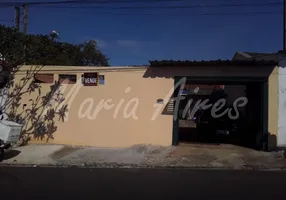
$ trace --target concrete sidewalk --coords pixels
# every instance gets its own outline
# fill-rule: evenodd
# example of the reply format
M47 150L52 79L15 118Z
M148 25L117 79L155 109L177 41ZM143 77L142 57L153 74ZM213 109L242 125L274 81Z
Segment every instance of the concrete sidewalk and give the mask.
M203 145L185 144L175 147L171 146L167 147L151 145L136 145L131 147L118 149L110 148L78 147L59 145L36 145L35 144L13 149L6 153L5 158L0 165L33 165L72 166L110 167L176 167L221 168L244 169L248 168L255 169L286 169L286 160L283 155L283 152L262 152L240 147L229 145Z

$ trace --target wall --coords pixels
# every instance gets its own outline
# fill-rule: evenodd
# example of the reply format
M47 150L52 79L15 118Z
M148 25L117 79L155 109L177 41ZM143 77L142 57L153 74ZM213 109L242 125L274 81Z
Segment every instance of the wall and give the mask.
M286 67L286 55L280 55L279 71L278 80L279 85L278 96L278 106L279 104L278 111L279 109L278 118L278 143L277 143L279 147L286 147Z
M278 113L280 109L279 107L278 109L278 67L275 67L275 68L270 75L268 81L268 129L269 133L268 140L268 149L271 150L275 148L276 148L279 143L280 138L279 140L278 123Z
M122 147L145 143L167 145L171 145L172 137L172 116L164 115L159 114L158 118L153 121L150 120L155 111L154 105L159 98L164 98L173 85L174 80L161 78L154 79L148 78L143 78L146 68L119 68L113 67L111 71L110 68L58 67L44 67L41 73L55 73L55 80L59 74L77 74L79 79L84 71L97 72L101 75L105 75L105 85L95 86L83 86L79 83L80 89L71 93L74 95L68 99L68 94L75 85L72 84L68 86L64 93L67 98L67 102L70 106L68 116L68 120L64 123L58 123L58 129L54 135L54 140L50 140L50 143L60 144L81 145L104 147ZM109 104L115 104L111 110L102 109L94 119L83 118L79 118L79 113L85 113L89 106L91 107L91 117L102 100L106 101L110 99ZM126 120L123 116L125 108L128 114L134 108L135 102L131 103L128 108L128 102L133 98L138 98L139 105L135 113L138 119L134 119L131 117ZM42 94L46 93L49 89L49 84L42 84ZM22 99L29 105L28 99L33 98L35 100L36 96L27 95ZM22 78L26 69L24 67L17 77L18 80ZM119 111L116 118L113 117L116 109L119 104ZM88 98L89 103L83 104ZM83 111L81 112L81 105L83 105ZM121 107L120 101L124 101Z

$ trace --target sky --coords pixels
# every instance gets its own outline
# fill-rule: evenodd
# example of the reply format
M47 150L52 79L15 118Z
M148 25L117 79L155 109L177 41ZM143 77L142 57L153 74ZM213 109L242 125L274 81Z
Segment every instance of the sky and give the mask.
M283 10L282 5L254 6L212 7L189 7L195 5L238 4L281 2L273 0L181 0L174 1L162 0L158 2L148 0L140 2L118 3L79 5L75 6L67 4L63 5L33 6L29 7L28 18L28 33L37 34L48 34L54 30L58 31L61 40L76 44L90 39L97 40L99 49L110 59L110 65L116 66L135 65L148 65L150 60L202 60L231 59L235 52L239 51L254 52L268 52L272 53L282 49L283 45ZM0 24L13 26L15 12L13 7L0 7ZM126 7L134 7L126 9Z

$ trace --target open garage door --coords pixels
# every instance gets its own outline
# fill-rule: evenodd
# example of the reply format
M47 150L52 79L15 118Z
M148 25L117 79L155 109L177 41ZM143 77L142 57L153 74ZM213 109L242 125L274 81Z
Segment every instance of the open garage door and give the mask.
M268 79L261 77L257 78L253 77L249 78L243 77L186 77L187 81L184 88L175 88L174 96L184 96L184 99L180 101L177 112L174 108L173 135L173 145L177 145L181 142L204 143L227 143L257 149L265 149L267 146L268 122ZM218 112L220 117L213 117L212 112L213 106L218 100L224 98L226 103ZM202 102L208 99L212 106L206 109L194 108L199 105L198 101ZM244 106L235 108L235 101L241 97L247 98L247 102ZM175 77L175 84L180 81L182 77ZM200 85L198 90L191 86ZM239 114L238 118L234 119L235 114ZM215 98L214 94L219 94ZM174 107L177 102L174 102ZM190 100L192 104L190 107Z

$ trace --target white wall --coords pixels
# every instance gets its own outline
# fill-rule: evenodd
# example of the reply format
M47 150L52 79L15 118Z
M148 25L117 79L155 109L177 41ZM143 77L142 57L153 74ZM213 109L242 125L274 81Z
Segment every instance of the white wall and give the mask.
M286 147L286 54L285 56L281 56L280 59L278 73L278 87L279 85L278 92L278 126L277 145L279 147Z

